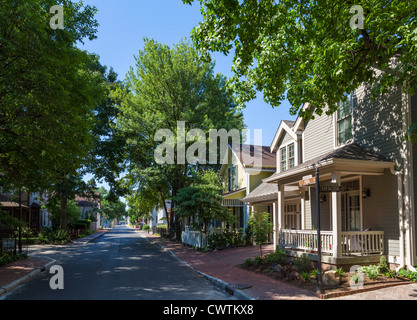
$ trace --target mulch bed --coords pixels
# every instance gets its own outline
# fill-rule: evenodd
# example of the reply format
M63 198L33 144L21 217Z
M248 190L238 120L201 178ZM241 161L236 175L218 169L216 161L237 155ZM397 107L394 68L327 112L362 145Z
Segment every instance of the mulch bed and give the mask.
M271 269L269 265L259 266L254 265L248 266L240 263L239 267L246 270L263 274L277 281L296 286L303 289L316 293L319 298L325 299L344 296L362 292L380 289L388 287L408 284L413 283L409 280L398 276L394 278L391 278L380 275L377 279L373 280L370 279L364 275L363 283L363 287L350 286L350 278L352 273L345 272L341 279L341 283L338 285L330 287L322 286L322 294L317 293L317 279L311 278L309 282L302 279L292 280L287 280L281 277L279 273Z

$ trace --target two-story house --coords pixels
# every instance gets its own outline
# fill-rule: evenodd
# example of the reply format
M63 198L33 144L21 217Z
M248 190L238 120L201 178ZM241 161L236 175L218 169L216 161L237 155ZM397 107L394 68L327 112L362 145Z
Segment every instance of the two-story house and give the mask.
M227 207L233 214L235 218L233 225L229 226L235 229L241 229L245 232L250 213L250 208L241 200L245 197L262 183L262 180L272 175L276 170L276 153L270 150L269 146L257 146L245 144L237 144L231 143L228 148L226 155L227 159L222 166L219 172L223 182L225 191L223 195L223 205Z
M320 219L322 262L332 265L350 265L377 262L382 254L387 256L389 262L399 267L411 267L417 264L416 249L416 237L415 200L417 196L417 172L413 165L417 159L417 148L403 137L412 122L417 122L417 97L403 93L402 88L394 88L386 95L371 100L370 86L365 84L349 94L348 100L340 104L336 114L317 116L313 120L305 121L300 117L294 122L282 121L271 145L271 152L276 151L276 173L263 180L262 184L243 200L250 206L269 204L273 207L274 235L274 244L283 246L290 255L298 255L305 251L317 251L317 208L320 208ZM316 168L319 175L320 192L317 202L315 180ZM315 108L306 102L304 108Z
M92 220L90 228L91 231L96 231L102 225L102 221L100 212L101 206L101 197L100 192L94 192L94 196L92 195L88 196L86 195L82 196L76 195L75 200L79 209L80 213L80 219L90 219Z
M39 232L42 226L41 221L41 209L42 203L39 194L25 191L21 192L20 199L20 205L17 198L19 197L16 193L9 192L1 187L0 190L0 207L2 211L8 213L12 217L20 220L26 224L24 225L28 227L35 232ZM3 227L8 228L7 225Z

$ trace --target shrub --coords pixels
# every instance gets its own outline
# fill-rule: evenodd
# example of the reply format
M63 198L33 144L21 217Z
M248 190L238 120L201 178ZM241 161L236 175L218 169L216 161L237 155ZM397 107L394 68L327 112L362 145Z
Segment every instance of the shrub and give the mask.
M246 260L245 258L244 265L247 267L252 266L253 264L253 260L251 258L247 258Z
M308 272L312 270L313 268L313 262L311 258L304 253L303 253L301 257L298 257L294 259L293 263L296 268L302 273L303 272Z
M287 256L284 250L280 249L277 249L276 251L269 254L268 254L266 258L268 263L271 264L283 264L286 262Z
M311 281L311 273L309 272L303 272L301 276L304 281Z
M247 245L250 244L252 244L253 240L253 234L252 227L249 225L248 225L245 230L245 232L244 239L243 239Z
M380 259L380 261L378 265L379 271L380 273L384 273L384 274L388 272L389 271L388 262L387 264L387 260L384 255Z
M416 282L417 280L417 272L414 272L410 270L400 269L398 273L399 276L404 277L413 282Z
M313 269L310 273L310 275L316 279L318 278L318 268Z
M7 264L15 261L20 260L27 258L27 255L23 253L21 254L17 253L17 254L4 253L0 258L0 266L3 266Z
M345 272L344 272L343 268L337 268L339 269L334 269L341 278L343 276Z
M255 263L258 267L259 266L263 265L264 261L262 257L260 256L256 256L255 259Z
M149 225L145 224L143 224L142 229L142 230L146 230L145 231L150 229Z
M378 278L380 272L379 271L379 267L376 265L370 265L368 266L364 266L359 268L358 270L359 272L363 272L368 278L374 280Z
M45 244L63 244L69 242L70 240L69 236L68 231L60 229L58 230L53 230L49 227L46 227L42 229L43 230L39 233L38 238L39 242Z
M353 274L350 278L350 281L356 283L356 284L360 281L361 277L362 276L358 273Z
M244 240L242 236L242 232L233 230L226 229L222 232L224 233L217 234L219 233L213 233L208 236L208 247L212 249L224 249L239 246L244 244Z
M385 272L384 275L386 277L391 278L395 278L397 275L395 271L396 270L389 270Z

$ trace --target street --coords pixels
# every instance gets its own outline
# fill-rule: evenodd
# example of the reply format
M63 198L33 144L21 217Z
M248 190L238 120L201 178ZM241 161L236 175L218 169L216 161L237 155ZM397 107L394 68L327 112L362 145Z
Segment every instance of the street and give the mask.
M73 244L65 246L35 246L29 249L29 255L46 256L57 260L56 265L62 266L63 274L63 289L52 289L50 283L55 274L46 272L31 280L3 298L7 300L226 300L234 298L218 290L201 277L179 261L156 246L139 236L137 232L125 226L118 226L89 244Z

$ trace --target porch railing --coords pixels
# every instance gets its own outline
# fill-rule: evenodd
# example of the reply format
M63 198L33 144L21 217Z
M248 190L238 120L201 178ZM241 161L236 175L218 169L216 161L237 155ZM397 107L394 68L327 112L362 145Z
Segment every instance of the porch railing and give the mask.
M384 253L384 231L359 231L345 232L345 231L341 233L341 239L342 255L361 254L367 254ZM312 251L314 252L318 250L317 231L315 230L301 230L283 229L280 233L280 244L290 249ZM333 235L332 231L321 231L321 252L323 253L332 254Z
M317 231L315 230L301 230L283 229L281 232L281 236L282 244L287 247L294 249L317 251L318 250ZM333 235L331 231L320 231L321 245L321 252L326 253L331 253L331 248L333 240Z
M383 253L384 251L384 231L353 231L351 232L342 232L341 236L342 238L341 242L342 244L342 254L346 255L358 253L362 254Z

